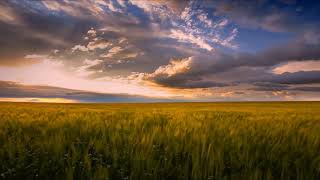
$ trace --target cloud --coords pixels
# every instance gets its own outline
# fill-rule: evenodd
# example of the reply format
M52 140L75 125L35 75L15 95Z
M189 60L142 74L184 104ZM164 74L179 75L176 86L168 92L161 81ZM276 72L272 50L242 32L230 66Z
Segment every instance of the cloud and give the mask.
M265 1L199 1L161 0L139 1L129 0L95 1L87 0L75 1L65 0L61 1L6 1L0 3L0 24L1 44L5 44L0 50L0 69L1 79L34 84L44 84L88 91L111 92L137 92L149 95L160 94L169 96L167 91L174 91L174 95L185 96L184 92L204 94L207 96L229 98L238 98L239 94L234 93L257 87L256 83L269 84L271 91L298 91L302 93L304 86L317 84L318 62L320 58L320 40L318 23L314 22L318 14L316 2L311 8L308 4L298 2L295 4ZM246 95L248 99L251 93L261 96L275 96L270 92L251 89ZM134 71L142 76L141 82L135 79L133 84L128 78ZM296 10L298 4L306 4L300 10Z
M269 78L266 78L264 81L275 83L284 84L311 84L320 83L320 71L298 71L300 72L289 73L287 72L279 75L275 75Z
M283 97L288 100L292 100L293 99L292 95L293 94L287 91L274 91L271 93L275 96L279 96Z
M165 7L170 9L173 12L177 14L181 13L182 10L188 5L189 1L190 0L183 0L185 1L177 0L168 0L170 1L164 0L150 0L146 1L136 0L130 0L130 4L131 3L146 11L147 12L157 11L157 7L160 6L165 6Z
M74 16L79 16L80 14L80 12L75 9L70 5L69 6L69 1L65 2L67 3L60 1L42 1L42 3L48 10L55 11L62 11Z
M107 52L109 53L101 54L100 57L110 58L114 56L123 50L123 48L119 46L116 46L112 48Z
M219 0L221 1L209 2L204 2L205 5L215 8L215 14L220 15L226 16L237 23L246 27L260 28L266 30L274 32L296 32L303 31L306 27L310 26L309 21L305 21L300 15L297 11L289 11L283 7L283 5L275 3L271 5L269 1L235 1ZM313 3L314 7L309 7L310 10L319 6Z
M167 12L171 12L166 10L168 10L166 5L160 1L152 0L148 1L134 0L130 0L130 3L138 7L147 13L148 13L151 18L155 18L153 16L153 14L157 13L158 14L160 18L168 18L168 14L164 13Z
M39 101L44 101L43 98L50 98L45 101L50 103L50 99L55 102L59 100L58 102L74 102L74 101L81 102L148 102L167 101L171 101L168 99L153 98L147 97L134 95L122 94L115 94L99 93L62 88L49 86L30 85L26 85L9 81L0 81L0 102L2 98L3 99L13 98L17 101L32 101L32 99Z
M78 44L71 48L72 52L74 52L78 50L80 51L87 52L90 50L91 51L98 49L105 49L111 46L112 44L112 43L106 40L102 39L96 39L92 41L87 44L87 46Z
M88 43L87 48L90 50L101 49L105 49L111 46L112 44L112 43L106 40L102 39L100 40L96 40Z
M38 54L45 53L54 49L60 49L59 55L64 55L64 49L68 48L76 52L79 51L99 50L108 46L105 44L100 44L95 47L93 39L98 37L107 40L121 37L126 38L139 50L138 55L133 52L128 52L129 54L123 56L132 59L137 59L140 61L145 61L158 55L155 49L152 53L143 53L145 57L141 58L143 52L149 51L155 43L160 40L166 42L171 33L170 30L176 28L195 38L195 42L204 43L202 47L209 48L214 46L211 42L207 42L211 37L205 38L210 34L203 31L198 24L196 32L190 32L190 27L183 27L185 23L179 18L180 14L175 12L184 10L185 6L190 6L189 2L173 1L169 2L163 1L158 1L154 3L154 13L158 13L159 7L165 6L162 13L173 12L175 17L172 17L173 23L170 22L170 18L166 20L163 24L155 19L153 20L144 17L140 10L129 12L134 5L128 1L90 1L84 0L79 2L73 1L35 1L31 3L20 3L10 2L9 6L18 16L23 15L23 22L27 25L22 28L10 28L12 33L17 35L13 36L15 40L8 39L5 43L8 44L7 49L0 50L8 54L7 60L8 64L13 57L13 53L9 53L8 49L12 50L11 45L18 49L19 53L15 53L17 57L13 59L23 58L25 54L29 53L27 47L34 46ZM158 56L155 64L149 63L148 69L152 69L159 63L168 63L168 58L164 59L160 56ZM110 3L116 8L120 8L121 12L115 13L108 7ZM85 58L99 58L90 56L94 53L91 52L86 54L82 53L84 57L80 59L78 63ZM84 36L89 37L91 44L83 44ZM174 56L181 53L171 50L170 56ZM20 33L14 32L14 29L24 29ZM112 32L102 31L106 26L108 30L112 29ZM194 47L189 47L197 49L199 46L193 43ZM194 33L201 30L201 34ZM18 46L12 42L19 42ZM74 52L73 56L79 56ZM150 1L143 1L147 4ZM196 39L204 40L199 42ZM32 33L27 32L32 29ZM23 37L28 34L27 38ZM8 35L8 32L3 33ZM42 42L39 43L40 38Z
M281 84L266 82L257 82L252 84L256 87L252 88L250 88L251 90L260 91L276 91L289 90L290 88L290 86L289 85Z
M237 31L227 29L228 19L221 19L216 22L209 19L207 13L200 9L198 4L193 1L179 1L181 2L169 1L170 2L175 2L177 7L183 7L182 9L171 7L170 3L161 0L159 1L138 1L132 0L131 3L144 10L150 18L150 20L153 25L159 32L154 35L166 38L171 38L176 39L180 42L187 42L195 45L200 48L207 50L211 50L214 49L214 45L222 46L228 48L236 48L237 46L233 42L237 35ZM171 30L169 32L165 32L168 30L163 30L161 26L162 22L168 26L164 28ZM201 21L198 20L200 17Z
M152 97L171 97L176 95L172 92L170 92L146 85L135 80L131 80L122 75L117 74L117 76L107 76L104 74L105 63L98 59L89 59L82 61L80 65L74 66L67 66L64 64L72 62L62 61L59 59L50 59L39 59L32 64L27 66L15 67L6 67L0 66L0 80L17 82L32 85L45 85L87 91L105 93L123 93L135 95L140 95ZM114 63L113 68L117 65ZM123 63L126 65L130 63Z
M281 74L287 72L294 73L292 72L307 71L320 71L320 61L318 60L319 61L309 60L311 61L294 62L290 62L286 64L280 65L273 69L273 72L277 74Z
M95 29L91 28L92 29L88 30L87 34L92 37L95 37L97 33Z
M90 66L89 67L97 65L103 62L103 61L98 59L92 60L86 59L83 63L86 65Z
M214 52L213 55L209 55L201 57L205 59L203 63L207 63L207 67L209 67L211 73L220 72L243 66L256 67L269 67L283 63L300 61L298 62L308 61L311 59L320 59L320 40L316 43L310 42L309 40L302 37L287 43L264 50L255 54L246 53L242 53L228 54L221 52Z
M0 3L0 21L4 22L9 24L18 25L22 23L20 18L18 17L13 8L12 8L7 4L5 3L7 2L4 2Z
M131 52L133 53L128 53L123 55L122 58L125 59L135 58L140 55L144 53Z
M282 84L266 82L256 82L258 83L254 83L254 87L252 88L250 88L250 90L259 91L277 91L275 92L284 91L290 91L315 92L319 93L320 91L320 86L314 85L313 86L302 84L303 85Z
M169 64L164 66L161 66L157 69L155 71L151 76L164 76L168 77L181 73L183 73L189 70L192 61L192 57L187 58L182 60L171 60Z
M124 37L119 38L119 42L118 40L119 44L125 43L128 43L128 39Z
M197 17L200 21L206 24L206 26L211 27L213 23L212 21L208 19L207 14L199 14Z
M210 82L215 82L211 84L207 83L213 87L219 85L224 86L228 84L238 83L265 82L285 84L300 84L319 83L319 76L318 71L309 71L303 72L303 67L298 67L295 71L295 73L285 73L278 75L271 72L278 64L281 67L283 63L290 63L290 62L302 64L305 62L310 63L310 59L320 59L320 46L319 42L311 41L303 36L290 42L277 47L273 47L255 54L245 53L240 53L228 54L224 52L218 51L203 53L200 55L193 56L183 60L178 65L187 64L186 68L184 67L183 71L176 72L172 70L174 67L178 66L171 62L166 66L161 66L148 77L153 81L159 84L173 87L181 84L175 82L187 82L185 81L199 82L199 87L203 86L203 81ZM164 72L171 69L172 74L156 73L157 71ZM245 72L238 71L244 67L246 68ZM238 78L242 76L242 80ZM230 74L227 77L226 74Z
M27 55L23 58L30 59L45 59L49 57L46 55L34 54L30 54L28 55Z
M71 49L72 51L73 52L74 52L78 50L80 51L87 52L88 50L89 49L85 46L81 45L76 45Z
M242 92L232 91L228 91L226 92L220 93L220 96L223 97L234 97L236 95L242 95L246 93Z
M237 29L233 28L230 32L230 29L227 29L228 21L227 19L219 17L215 17L219 20L213 21L212 19L208 19L208 14L201 9L197 8L198 4L192 1L191 1L181 14L180 21L185 22L181 24L175 23L179 25L173 27L179 30L173 33L173 37L177 37L181 40L188 40L193 43L195 43L201 47L208 50L213 49L212 44L225 47L234 49L238 46L233 42L237 35Z
M99 18L103 17L106 13L104 9L108 9L112 11L115 11L114 7L110 1L97 0L97 1L86 0L76 1L69 0L63 1L49 1L45 0L40 2L50 11L62 12L74 17L87 18L94 17Z
M98 72L92 69L92 68L102 63L104 61L102 60L97 59L93 60L86 59L83 61L83 65L77 68L76 72L78 76L82 77L86 77L96 73Z
M300 91L302 91L307 92L305 91L315 92L319 93L320 91L320 86L302 86L304 87L299 87L291 88L291 90Z
M114 47L108 51L111 53L116 53L114 54L118 53L123 50L121 47L117 46L115 47Z
M6 22L0 20L0 25L1 43L6 45L0 49L0 65L20 66L29 64L31 60L25 60L24 55L33 53L40 54L46 54L53 49L62 49L67 48L76 41L82 32L83 28L88 29L89 24L86 24L88 20L81 20L73 18L65 18L56 14L48 14L48 11L43 11L42 2L38 1L27 2L27 1L22 2L14 1L1 1L0 6L0 13L4 13L0 18L5 18L11 21L10 23ZM10 13L1 9L3 7L6 9L10 9Z
M210 81L204 80L199 76L192 76L192 74L196 74L197 68L194 67L199 67L194 57L191 57L180 60L171 60L169 64L167 65L161 66L152 73L144 75L144 80L151 81L163 86L179 88L199 88L216 87L220 87L227 86L227 84Z
M200 37L195 37L194 35L185 33L184 32L180 30L176 30L172 29L171 32L172 33L168 36L171 38L177 39L181 42L187 42L195 44L201 48L205 49L209 51L214 50L214 48L207 43L206 44L205 40Z
M123 9L121 9L126 7L126 3L125 0L117 0L113 1L109 0L111 1L103 1L103 4L107 6L112 12L120 13L124 12L123 11Z

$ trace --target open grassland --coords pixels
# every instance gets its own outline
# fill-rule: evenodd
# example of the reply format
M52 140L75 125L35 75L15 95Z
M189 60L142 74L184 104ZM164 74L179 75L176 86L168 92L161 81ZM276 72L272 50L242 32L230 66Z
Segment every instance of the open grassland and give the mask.
M0 103L0 179L151 179L245 179L301 179L305 180L320 179L320 102L306 102L278 103L191 103L127 104L43 104L21 103Z

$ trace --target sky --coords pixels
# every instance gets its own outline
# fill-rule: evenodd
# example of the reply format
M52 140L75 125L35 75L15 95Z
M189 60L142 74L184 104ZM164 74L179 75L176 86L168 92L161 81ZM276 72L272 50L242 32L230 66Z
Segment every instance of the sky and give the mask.
M32 0L5 0L0 2L0 101L61 102L128 102L233 101L313 101L320 100L320 1L296 0L257 0L253 1L231 0L200 1L192 0Z

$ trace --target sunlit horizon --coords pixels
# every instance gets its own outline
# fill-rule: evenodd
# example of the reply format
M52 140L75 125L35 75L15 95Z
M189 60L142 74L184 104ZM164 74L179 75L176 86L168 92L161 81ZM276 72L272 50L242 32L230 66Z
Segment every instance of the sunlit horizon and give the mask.
M318 3L288 1L252 3L254 2L200 1L193 0L181 1L108 0L96 1L86 0L78 1L41 1L7 1L0 3L0 30L1 34L0 67L0 98L15 101L16 98L37 98L41 101L47 98L56 100L69 99L75 102L110 102L115 98L117 102L172 101L299 101L320 100L320 43ZM62 92L55 92L58 88L64 88Z

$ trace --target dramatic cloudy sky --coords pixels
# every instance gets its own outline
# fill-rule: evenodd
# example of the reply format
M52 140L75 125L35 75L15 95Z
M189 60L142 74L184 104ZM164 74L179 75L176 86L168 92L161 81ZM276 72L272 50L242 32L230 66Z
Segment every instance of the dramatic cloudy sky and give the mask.
M247 1L217 0L213 1L177 0L8 0L1 0L0 8L0 101L37 101L60 102L109 102L164 101L230 101L303 100L320 100L320 1L292 0L265 0Z

